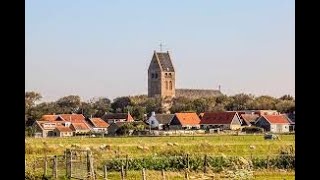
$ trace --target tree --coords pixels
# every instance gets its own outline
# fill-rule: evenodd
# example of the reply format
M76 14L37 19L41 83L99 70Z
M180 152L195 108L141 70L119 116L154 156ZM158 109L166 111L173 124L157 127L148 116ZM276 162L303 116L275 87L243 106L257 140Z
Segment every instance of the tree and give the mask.
M227 104L226 107L227 110L244 110L251 109L252 104L254 97L253 95L249 94L240 93L233 96L231 96L231 99L230 103Z
M111 102L110 99L103 97L101 97L99 98L93 102L93 107L96 111L94 115L96 117L101 117L107 112L111 112L112 110L111 106Z
M75 113L80 109L81 103L81 98L77 95L71 95L60 98L56 102L59 107L60 107L63 112L60 113Z
M177 97L179 98L174 98L173 101L171 109L170 107L170 111L171 113L182 112L195 112L196 110L193 103L193 100L189 98L183 97Z
M142 106L146 107L146 113L150 114L150 113L154 111L156 113L162 113L161 98L151 97L149 98L147 98L147 99Z
M255 98L253 103L254 109L261 109L268 110L272 110L276 109L275 104L277 103L277 99L273 97L264 95L262 96L258 96L260 97Z
M111 107L114 111L119 112L124 112L124 108L132 104L131 103L131 102L129 97L127 96L123 96L125 97L118 97L115 99L114 100L112 104L111 102Z
M216 104L216 99L213 97L209 97L205 98L199 98L194 100L193 102L193 106L196 112L198 113L212 111L214 108Z
M284 95L278 99L282 100L285 100L294 101L294 97L288 94Z
M292 108L293 109L295 108L295 104L294 101L290 100L282 100L278 102L275 106L277 111L282 112L280 113L285 113L292 112Z
M97 111L93 106L93 103L89 101L87 102L81 102L81 106L78 110L77 113L79 114L83 114L86 118L90 118L90 117L95 115Z
M37 101L40 101L42 97L41 94L36 92L31 91L29 92L25 92L25 115L26 113L27 118L31 118L31 112L30 112L31 110L35 105Z

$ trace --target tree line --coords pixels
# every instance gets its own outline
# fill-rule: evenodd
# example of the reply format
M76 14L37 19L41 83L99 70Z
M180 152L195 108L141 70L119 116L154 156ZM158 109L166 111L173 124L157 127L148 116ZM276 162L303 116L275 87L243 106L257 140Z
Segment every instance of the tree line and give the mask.
M42 96L40 93L31 91L32 92L25 92L25 111L26 119L30 119L35 120L40 119L43 114L58 114L73 113L82 114L86 117L100 117L106 113L126 113L129 111L135 120L143 120L146 114L150 114L153 110L157 113L165 113L161 106L162 99L158 98L151 98L146 95L128 96L117 97L112 101L105 97L93 98L87 101L82 101L79 95L71 95L62 97L55 101L49 102L41 102ZM256 97L251 94L240 93L235 95L229 96L225 95L214 97L192 99L183 97L174 98L170 110L171 113L182 112L194 112L198 113L203 112L208 112L238 110L247 110L264 109L277 110L282 113L291 112L295 110L295 100L293 96L289 95L284 95L279 98L264 95Z

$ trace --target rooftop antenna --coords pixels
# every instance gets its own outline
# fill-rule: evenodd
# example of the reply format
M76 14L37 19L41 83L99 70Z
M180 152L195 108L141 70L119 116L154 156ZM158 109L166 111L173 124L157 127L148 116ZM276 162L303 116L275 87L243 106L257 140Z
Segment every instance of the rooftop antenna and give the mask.
M160 52L162 52L162 46L163 46L161 42L159 46L160 46Z
M221 90L221 86L220 84L218 88L219 90L220 92Z

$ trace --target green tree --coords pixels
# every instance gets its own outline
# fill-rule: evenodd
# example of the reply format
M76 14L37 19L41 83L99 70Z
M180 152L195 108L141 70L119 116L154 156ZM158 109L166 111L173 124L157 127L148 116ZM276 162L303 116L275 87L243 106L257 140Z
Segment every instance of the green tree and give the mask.
M103 116L106 112L111 112L112 110L111 106L111 102L110 99L103 97L101 97L99 98L93 102L93 107L95 110L96 111L94 115L95 117L99 117Z
M90 118L90 117L95 115L97 111L94 107L92 102L90 101L86 102L81 102L81 106L78 110L77 113L79 114L83 114L86 118Z
M290 100L282 100L278 102L275 106L277 111L281 112L282 113L287 113L293 111L291 110L295 108L295 104L294 101Z
M41 94L36 92L31 91L29 92L25 92L25 113L27 118L32 118L31 115L32 108L34 108L36 104L36 102L40 101L42 98Z
M209 112L213 111L214 108L216 104L216 98L212 97L207 97L205 98L200 98L193 100L193 106L196 111L198 114L202 112Z
M131 105L131 102L129 97L127 96L123 96L125 97L119 97L115 98L111 104L111 108L116 112L124 112L124 108Z
M56 101L57 105L60 107L63 112L61 113L77 113L81 106L81 98L77 95L70 95L61 98Z
M288 94L282 96L278 99L283 100L294 101L294 97Z
M261 109L268 110L272 110L276 109L275 104L276 106L277 100L277 99L273 97L264 95L262 96L260 96L254 99L253 106L254 109Z
M231 96L231 98L230 102L226 105L226 109L229 110L244 110L251 109L254 97L253 95L249 94L240 93L233 96Z
M161 100L161 98L160 98L151 97L147 99L142 106L146 107L146 113L150 114L153 110L156 113L162 113Z
M189 98L183 97L177 97L179 98L174 98L173 101L171 109L170 107L170 111L171 113L182 112L196 112L196 110L193 103L193 100Z

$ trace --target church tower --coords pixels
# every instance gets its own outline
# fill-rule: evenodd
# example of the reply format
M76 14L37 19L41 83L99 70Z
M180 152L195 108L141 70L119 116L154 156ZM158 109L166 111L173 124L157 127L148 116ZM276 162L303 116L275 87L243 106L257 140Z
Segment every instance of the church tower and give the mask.
M160 97L164 99L172 99L175 95L175 73L173 65L168 51L166 52L157 52L155 50L148 70L148 96L151 97Z

